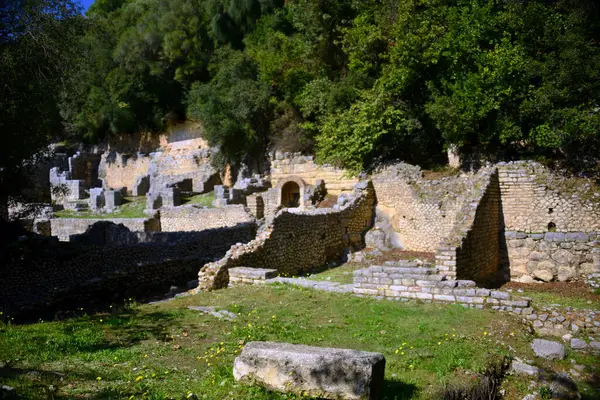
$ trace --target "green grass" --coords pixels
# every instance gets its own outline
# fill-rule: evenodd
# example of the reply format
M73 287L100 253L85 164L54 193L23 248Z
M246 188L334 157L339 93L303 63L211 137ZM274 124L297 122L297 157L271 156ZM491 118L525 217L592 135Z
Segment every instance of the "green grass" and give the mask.
M208 193L200 194L189 197L183 199L184 204L196 204L211 208L213 207L214 196L214 192L210 192Z
M533 301L533 305L546 306L554 304L558 304L563 307L572 307L582 309L589 309L600 310L600 300L589 300L585 298L578 297L575 295L562 294L540 290L541 291L527 289L523 289L523 292L513 292L521 296L530 297Z
M63 210L55 212L55 216L58 218L94 218L101 219L124 218L144 218L148 216L144 212L146 204L146 196L138 196L136 197L124 197L124 203L113 212L109 213L98 213L87 211L80 212L69 210Z
M353 283L353 272L359 269L367 268L367 266L363 264L355 263L345 263L343 265L328 269L310 276L310 279L319 280L323 280L337 282L347 284Z
M532 337L516 317L491 311L466 309L459 306L424 304L407 304L308 290L291 285L244 287L204 293L159 304L112 308L111 312L86 314L74 319L17 326L0 322L0 376L3 384L12 386L25 399L65 399L82 398L105 399L183 399L191 392L203 399L291 399L300 397L269 392L263 389L235 384L232 374L232 361L246 342L257 340L270 340L382 352L386 358L386 376L385 399L431 399L447 382L472 382L472 371L481 371L491 359L508 354L533 359L529 344ZM229 322L186 309L186 305L210 305L222 307L239 315L237 321ZM527 392L528 378L510 377L506 383L508 390L506 399L521 399ZM569 354L567 360L553 366L569 369L571 357L592 363L576 354Z

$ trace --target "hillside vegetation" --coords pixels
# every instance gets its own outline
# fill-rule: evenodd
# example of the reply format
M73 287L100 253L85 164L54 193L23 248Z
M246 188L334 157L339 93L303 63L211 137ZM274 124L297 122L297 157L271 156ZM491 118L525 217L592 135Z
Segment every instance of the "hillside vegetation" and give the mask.
M329 0L97 0L82 17L71 0L10 0L1 5L0 46L2 130L9 143L2 150L0 173L4 187L27 155L66 134L76 141L98 142L111 134L163 129L168 122L186 119L201 120L209 142L222 148L216 161L220 165L263 157L265 150L315 152L318 161L336 164L357 172L385 160L398 158L423 165L442 163L444 150L451 145L480 158L499 159L530 157L567 160L580 168L595 169L599 150L600 7L595 0Z

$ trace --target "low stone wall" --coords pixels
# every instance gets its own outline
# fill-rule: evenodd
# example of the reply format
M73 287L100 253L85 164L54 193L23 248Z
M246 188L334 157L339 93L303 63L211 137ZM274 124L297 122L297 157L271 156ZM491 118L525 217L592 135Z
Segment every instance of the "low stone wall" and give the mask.
M285 153L278 152L270 154L271 162L270 170L271 176L271 183L272 187L276 187L279 181L284 180L290 177L300 177L306 184L315 185L318 180L323 180L327 191L332 194L338 194L344 191L352 191L354 186L358 182L358 178L349 176L348 172L330 165L319 165L315 163L312 156L303 156L299 153Z
M213 228L234 226L240 223L254 223L254 218L245 209L243 205L230 205L219 208L209 208L193 205L185 205L187 206L169 207L164 207L160 209L160 218L161 230L164 232L171 232L182 231L186 232L193 231L199 231Z
M534 330L540 334L547 334L557 336L562 336L568 333L573 333L600 334L600 311L594 310L579 309L567 307L535 307L534 312L526 316L527 321L531 324Z
M398 268L392 267L371 266L371 267L354 272L354 293L360 295L375 296L385 298L405 300L416 300L463 304L478 308L488 307L500 311L510 311L518 314L531 312L529 300L513 299L509 292L477 288L474 281L466 280L452 280L435 282L423 280L406 279L404 274L398 273Z
M71 235L81 234L86 232L91 226L98 222L112 222L116 224L122 224L131 231L138 232L152 232L161 230L160 221L155 218L124 218L102 219L98 218L94 219L82 218L56 218L50 220L50 231L52 236L56 236L62 241L69 241Z
M481 171L481 179L478 186L471 195L472 197L466 201L452 230L436 252L436 267L446 275L460 279L470 279L476 281L479 285L487 286L504 279L502 267L506 262L506 246L504 240L503 233L502 206L500 200L500 191L497 171L493 169Z
M278 212L272 221L263 227L255 239L244 245L233 246L224 258L216 262L205 265L199 272L199 290L209 290L228 287L228 269L242 266L256 268L276 269L279 273L293 275L305 272L342 258L348 248L359 248L363 246L363 236L372 224L375 200L372 185L366 181L356 185L355 191L344 204L332 209L317 209L311 210L285 209Z
M171 285L180 285L195 279L199 268L207 262L221 258L233 244L249 242L256 235L256 224L240 224L234 227L205 230L200 232L170 232L129 233L138 238L137 243L104 247L73 243L60 242L50 239L20 243L19 257L8 257L11 263L0 270L0 309L6 314L14 315L34 311L46 311L55 308L71 309L79 304L104 300L121 300L125 297L138 295L147 296L153 291L163 294L167 292Z
M508 255L510 259L510 266L511 280L528 283L538 280L549 282L553 280L566 281L586 278L590 275L600 272L600 233L573 232L565 233L558 232L536 233L530 233L511 231L506 231L505 235L508 246Z

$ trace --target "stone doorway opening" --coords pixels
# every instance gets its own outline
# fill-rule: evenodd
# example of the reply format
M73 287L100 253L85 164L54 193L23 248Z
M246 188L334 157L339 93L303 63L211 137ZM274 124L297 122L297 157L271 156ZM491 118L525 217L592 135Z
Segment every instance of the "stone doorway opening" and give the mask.
M292 208L296 208L300 206L300 186L296 182L292 181L287 181L283 186L281 190L281 205L285 207Z

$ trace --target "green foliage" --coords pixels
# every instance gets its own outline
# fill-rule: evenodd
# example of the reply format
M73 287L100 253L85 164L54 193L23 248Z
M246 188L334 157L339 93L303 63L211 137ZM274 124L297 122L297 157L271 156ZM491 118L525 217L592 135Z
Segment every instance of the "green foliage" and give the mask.
M256 154L265 146L265 134L268 129L270 109L270 90L268 86L258 80L258 69L256 64L242 52L225 47L216 51L211 67L215 77L208 83L197 82L192 85L188 99L188 115L203 122L206 132L206 138L212 146L221 146L221 163L230 163L239 164L247 154Z
M20 188L27 185L23 175L28 165L26 161L45 147L49 141L59 139L61 135L61 117L57 106L59 95L64 87L63 82L64 73L72 67L75 43L85 24L76 5L69 0L7 0L0 3L0 133L3 144L0 149L0 212L8 195L18 194Z
M531 0L411 0L407 1L309 0L99 0L88 10L87 19L75 18L74 11L59 0L13 0L7 4L47 4L69 15L46 25L48 43L60 44L61 51L42 52L24 35L3 35L3 70L12 71L0 79L11 79L11 93L20 93L8 105L5 91L2 106L15 117L16 109L38 117L29 120L43 121L38 138L60 130L56 96L65 129L77 139L97 141L109 134L162 129L166 122L192 117L203 121L210 143L221 148L218 163L236 163L252 158L260 162L266 149L315 152L319 160L343 166L355 172L395 158L433 165L444 161L444 149L451 145L490 159L529 157L564 160L583 168L595 167L600 151L600 46L596 40L600 27L600 6L593 0ZM35 62L26 63L18 57L37 53L60 77L56 84L44 83L44 76L36 77ZM25 84L33 79L45 90L33 90ZM74 19L85 29L76 39L76 32ZM3 28L14 12L1 20ZM32 97L31 103L15 99ZM49 15L37 14L47 23Z

